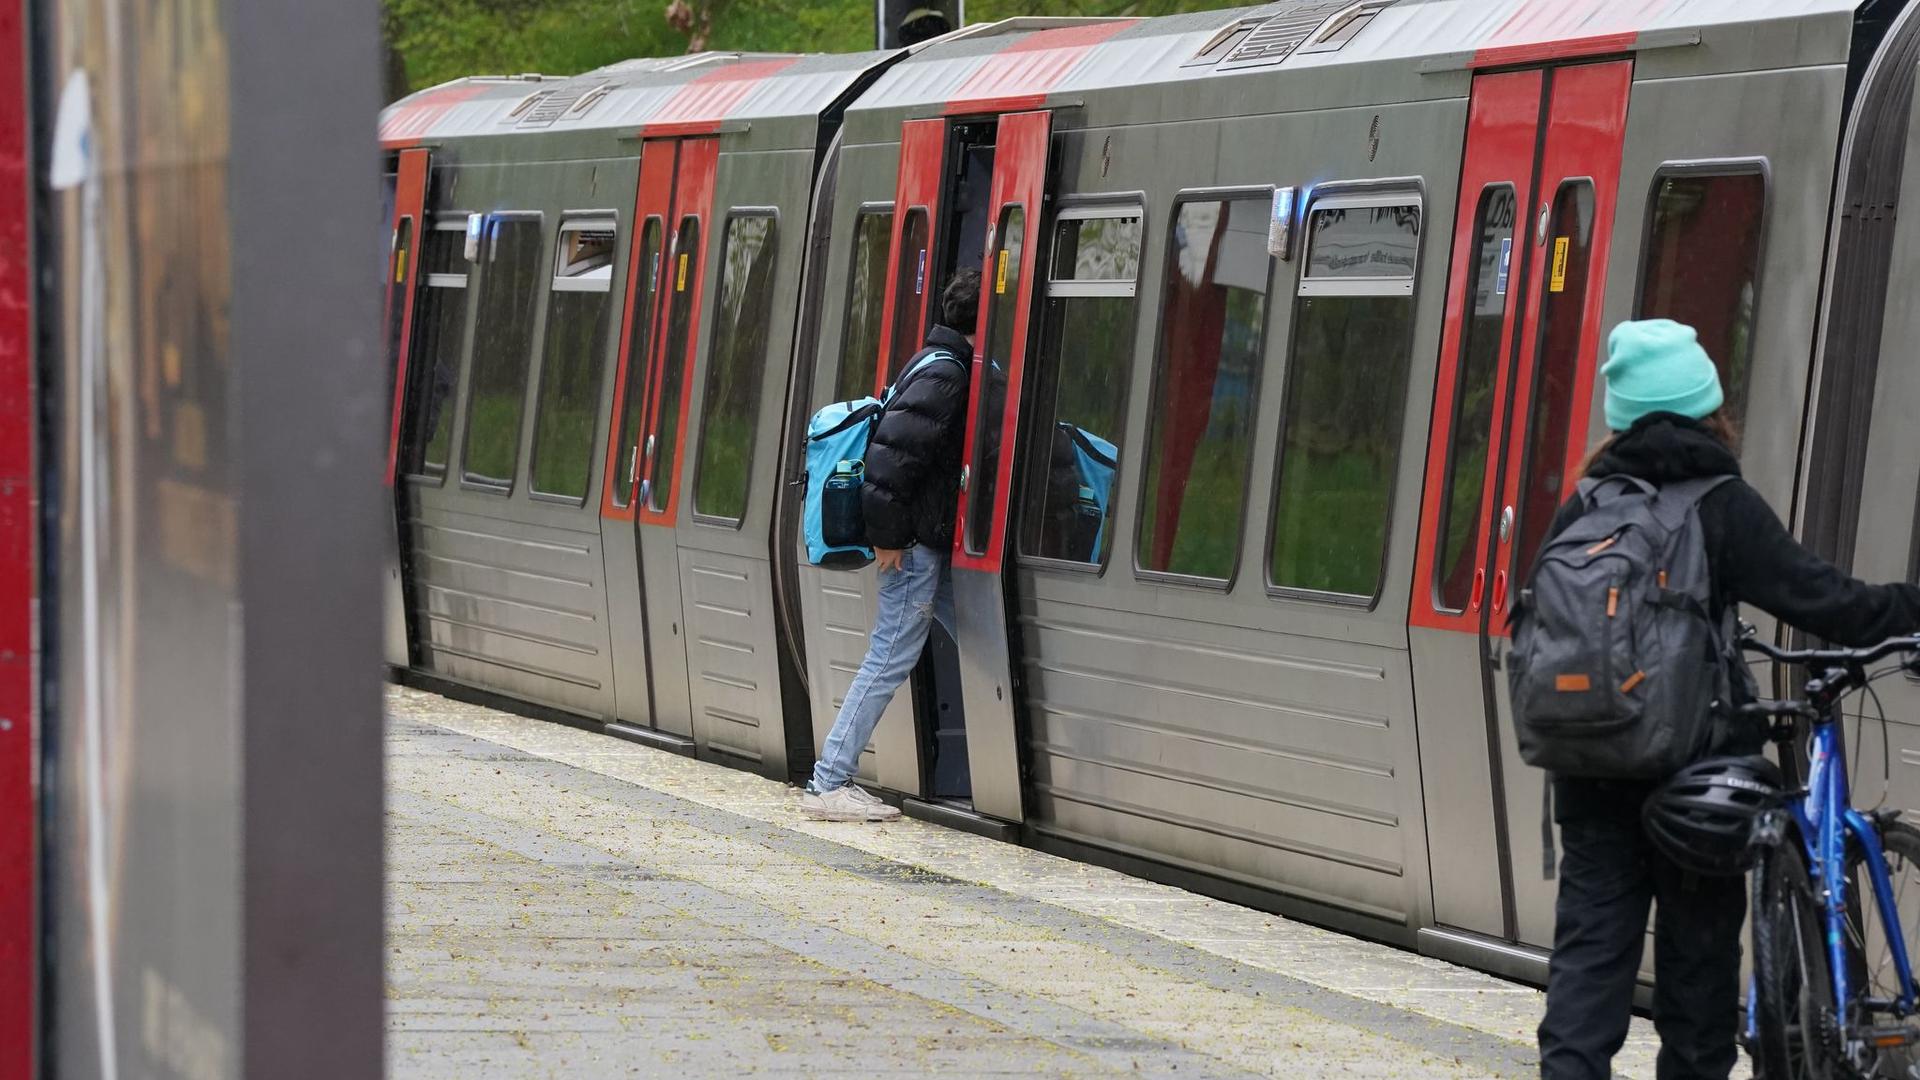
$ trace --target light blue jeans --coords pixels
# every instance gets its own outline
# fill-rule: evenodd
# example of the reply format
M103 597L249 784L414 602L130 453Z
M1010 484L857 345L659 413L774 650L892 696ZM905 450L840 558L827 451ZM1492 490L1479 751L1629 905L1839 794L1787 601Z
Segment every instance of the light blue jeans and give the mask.
M921 545L903 551L900 570L881 572L878 611L868 650L848 690L813 773L810 789L817 793L828 793L850 782L857 769L859 756L899 687L909 678L921 655L935 618L952 634L954 626L952 586L948 552Z

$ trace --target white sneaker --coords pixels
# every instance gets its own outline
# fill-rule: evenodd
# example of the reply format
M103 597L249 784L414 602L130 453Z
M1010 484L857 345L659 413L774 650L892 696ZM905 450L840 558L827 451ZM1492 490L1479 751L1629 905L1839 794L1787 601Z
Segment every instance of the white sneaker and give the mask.
M901 817L900 811L859 788L849 784L824 794L806 793L802 799L802 812L806 817L816 820L851 822L877 822L890 821Z
M883 806L887 804L877 796L853 784L849 783L841 789L847 792L855 800L872 806Z

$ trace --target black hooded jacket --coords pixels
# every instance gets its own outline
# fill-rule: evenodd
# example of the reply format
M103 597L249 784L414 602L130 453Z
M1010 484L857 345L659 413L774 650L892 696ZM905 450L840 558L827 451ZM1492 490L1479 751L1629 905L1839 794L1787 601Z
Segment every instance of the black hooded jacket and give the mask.
M869 544L877 548L904 549L918 543L941 549L951 546L973 351L962 333L937 324L928 332L926 347L901 370L906 371L870 437L866 458L862 506ZM935 348L951 353L960 363L935 362L915 369L922 357Z
M1712 577L1714 615L1719 616L1730 603L1750 604L1793 626L1844 647L1863 647L1897 635L1920 632L1920 589L1908 584L1870 585L1853 578L1799 545L1763 497L1741 478L1721 485L1701 500L1698 509ZM1587 473L1592 478L1626 474L1657 485L1690 478L1741 474L1734 453L1697 422L1671 413L1655 413L1643 418L1601 452ZM1569 500L1558 512L1549 530L1555 536L1579 515L1577 501Z

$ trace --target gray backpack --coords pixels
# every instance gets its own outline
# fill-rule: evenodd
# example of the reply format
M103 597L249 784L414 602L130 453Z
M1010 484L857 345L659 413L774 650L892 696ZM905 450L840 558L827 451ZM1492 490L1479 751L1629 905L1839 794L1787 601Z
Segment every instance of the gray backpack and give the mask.
M1530 764L1567 777L1662 780L1707 752L1714 738L1716 717L1731 691L1727 655L1733 612L1717 627L1710 613L1710 573L1697 505L1731 476L1695 479L1657 487L1630 476L1582 480L1577 490L1585 512L1543 547L1515 609L1508 673L1521 757Z

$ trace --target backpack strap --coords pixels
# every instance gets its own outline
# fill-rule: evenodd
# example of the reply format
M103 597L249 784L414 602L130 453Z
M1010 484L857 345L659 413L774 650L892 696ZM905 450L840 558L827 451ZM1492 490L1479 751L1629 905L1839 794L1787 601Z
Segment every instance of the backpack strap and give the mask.
M960 367L962 374L966 375L966 367L951 351L941 348L930 348L914 362L908 368L893 385L888 388L883 399L883 403L889 405L896 395L904 389L909 379L929 366L934 361L944 359Z
M1553 799L1554 777L1549 772L1544 778L1541 818L1541 834L1543 858L1542 865L1542 881L1552 881L1556 879L1557 861L1556 840L1553 825Z
M1613 487L1621 487L1638 491L1649 496L1657 495L1659 489L1643 479L1625 474L1615 474L1603 477L1584 477L1577 483L1576 490L1586 508L1592 509L1597 495L1603 490Z
M1678 528L1684 522L1686 514L1693 509L1708 495L1737 477L1729 474L1692 478L1670 483L1660 489L1654 512L1656 518L1668 529Z

